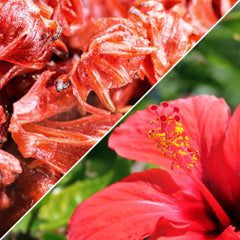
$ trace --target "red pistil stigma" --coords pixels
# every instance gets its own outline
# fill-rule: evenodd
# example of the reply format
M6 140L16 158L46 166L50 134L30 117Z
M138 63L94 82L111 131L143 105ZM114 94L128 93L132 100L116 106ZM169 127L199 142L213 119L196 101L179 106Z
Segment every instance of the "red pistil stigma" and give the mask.
M179 112L179 108L177 107L173 107L173 111L177 113Z
M198 156L199 153L198 150L192 151L189 142L189 138L184 133L184 129L181 122L181 118L178 113L180 112L179 108L174 106L170 106L167 102L163 102L160 106L152 105L151 108L157 116L150 123L152 129L148 133L149 138L152 139L154 145L159 149L163 156L169 156L172 160L171 169L173 166L177 166L177 168L187 169L189 170L194 167L195 164L197 164Z
M162 102L161 105L164 107L168 107L170 105L166 102Z
M165 115L161 115L160 118L160 119L162 122L166 122L167 121L167 117Z
M159 108L158 107L157 105L153 105L149 108L153 111L155 111Z
M173 118L178 122L180 121L180 117L181 116L177 115Z

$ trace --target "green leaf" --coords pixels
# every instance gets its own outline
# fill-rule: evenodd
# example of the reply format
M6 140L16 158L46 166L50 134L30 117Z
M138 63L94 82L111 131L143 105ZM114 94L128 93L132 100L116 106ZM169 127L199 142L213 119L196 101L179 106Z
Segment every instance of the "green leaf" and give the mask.
M62 189L61 187L57 187L52 191L51 196L47 202L43 203L39 211L39 216L36 220L32 228L32 231L48 231L56 229L63 226L66 226L71 216L78 204L101 189L107 186L113 174L113 171L109 171L108 173L100 177L89 180L81 181L76 181L75 183L68 186Z
M61 235L47 232L47 234L46 232L43 236L43 240L65 240L68 239L64 236L66 235Z

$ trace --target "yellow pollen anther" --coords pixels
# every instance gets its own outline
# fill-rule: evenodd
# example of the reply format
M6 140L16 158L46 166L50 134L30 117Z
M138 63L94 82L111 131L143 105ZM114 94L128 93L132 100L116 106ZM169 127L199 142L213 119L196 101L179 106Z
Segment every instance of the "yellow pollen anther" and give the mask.
M168 104L164 104L160 107L154 106L152 109L158 116L154 118L154 120L150 122L152 129L148 133L148 137L152 140L152 144L158 148L161 153L163 157L168 157L172 159L171 168L175 167L180 168L189 169L193 167L197 163L199 151L197 150L192 151L189 141L189 137L184 135L184 128L181 122L180 123L181 118L178 114L180 109L172 107L171 108ZM178 109L178 111L174 110Z
M179 149L178 153L181 155L186 156L187 154L187 153L183 151L180 149Z

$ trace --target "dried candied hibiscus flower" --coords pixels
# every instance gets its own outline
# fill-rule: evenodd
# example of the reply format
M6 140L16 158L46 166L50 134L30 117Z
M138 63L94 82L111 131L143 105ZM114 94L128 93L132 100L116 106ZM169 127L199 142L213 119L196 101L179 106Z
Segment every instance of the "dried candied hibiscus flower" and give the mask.
M13 113L9 129L15 142L16 142L21 153L25 158L33 157L47 163L59 172L63 174L92 146L101 138L104 134L121 116L121 114L104 114L107 111L103 110L103 114L99 114L89 115L82 118L78 110L78 103L72 92L72 86L57 93L55 83L56 78L59 82L59 77L64 75L68 65L58 64L58 73L47 70L41 73L32 87L21 99L13 104ZM74 116L71 118L62 120L65 114ZM51 69L55 68L54 64L51 64ZM54 120L49 118L54 116Z
M12 183L18 177L16 176L22 172L22 170L19 160L9 153L0 149L0 196L0 211L3 209L8 208L11 204L11 198L10 200L6 193L6 186Z
M10 0L6 1L1 1L0 6L0 61L8 62L14 64L9 66L9 70L12 74L8 77L3 75L1 80L0 89L13 77L20 73L26 72L26 69L39 69L45 66L51 57L55 46L54 40L58 39L61 33L62 29L58 22L46 18L42 16L39 8L30 0Z
M129 20L122 20L117 23L109 27L95 36L90 42L88 46L83 53L77 67L77 74L78 78L74 84L77 86L77 91L81 93L81 87L79 84L80 80L97 94L104 106L112 112L116 111L115 107L113 104L109 95L109 89L114 88L119 88L133 81L134 75L138 73L141 64L145 56L156 50L155 48L149 46L149 42L146 38L144 29L135 27Z
M0 106L0 211L3 209L7 208L11 205L11 201L7 195L6 192L6 186L12 183L16 178L18 174L22 172L22 167L21 169L20 163L17 158L16 158L11 154L1 149L3 144L3 143L7 141L7 136L8 130L7 130L9 122L9 118L5 112L3 106Z
M1 234L5 232L21 217L28 211L30 207L42 197L57 181L60 177L60 174L48 165L40 162L39 160L29 159L24 159L19 156L18 157L21 164L22 172L15 181L10 185L5 188L6 195L9 196L9 200L11 201L11 205L7 208L3 209L0 213L1 219L3 224L0 225L0 230Z

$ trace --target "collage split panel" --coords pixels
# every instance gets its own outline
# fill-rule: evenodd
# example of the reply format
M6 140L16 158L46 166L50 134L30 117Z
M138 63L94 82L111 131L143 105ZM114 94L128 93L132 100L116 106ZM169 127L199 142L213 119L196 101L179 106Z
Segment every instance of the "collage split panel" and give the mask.
M39 35L43 45L53 44L35 58L46 63L37 63L31 68L34 56L24 59L26 46L32 50L36 45L36 39L31 47L28 41L35 39L26 35L20 40L20 27L16 33L17 43L7 42L8 34L2 41L6 41L0 54L1 65L0 96L0 138L1 142L0 157L0 181L1 187L0 204L1 240L33 239L48 240L129 239L240 239L239 226L239 166L240 146L238 138L240 115L239 101L240 91L240 50L240 4L235 1L205 1L204 12L200 14L201 1L177 1L134 1L135 7L130 7L120 1L112 10L113 16L103 11L102 15L81 19L85 23L73 21L63 23L57 18L67 13L57 11L46 3L38 1L39 11L25 9L31 1L5 1L20 6L21 10L41 17L36 21L42 31L41 19L45 18L44 23L51 27L51 34L56 34L56 21L62 25L63 31L58 37L51 35L51 41ZM197 42L234 3L234 8L194 47ZM9 7L1 2L0 15ZM125 14L120 15L120 3L125 7ZM15 226L11 228L31 207L31 209ZM108 132L117 121L117 127ZM183 59L180 58L193 47ZM109 9L113 6L106 0ZM83 160L75 164L82 155ZM98 8L103 10L102 1ZM23 48L18 44L23 40ZM80 40L85 33L87 38ZM143 99L134 105L146 93ZM63 57L64 50L68 57ZM0 31L5 31L6 25Z

